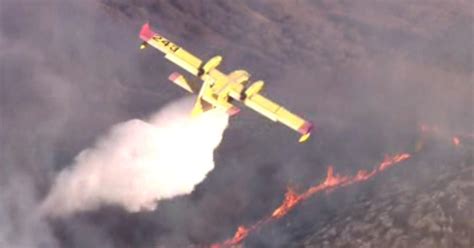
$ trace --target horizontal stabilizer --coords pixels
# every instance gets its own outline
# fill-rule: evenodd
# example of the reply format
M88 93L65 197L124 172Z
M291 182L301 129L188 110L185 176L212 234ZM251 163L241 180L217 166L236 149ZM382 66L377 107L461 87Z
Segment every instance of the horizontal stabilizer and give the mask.
M188 81L184 76L177 72L173 72L168 78L168 79L186 90L191 93L197 93L198 89L199 91L199 87L196 82L190 81Z

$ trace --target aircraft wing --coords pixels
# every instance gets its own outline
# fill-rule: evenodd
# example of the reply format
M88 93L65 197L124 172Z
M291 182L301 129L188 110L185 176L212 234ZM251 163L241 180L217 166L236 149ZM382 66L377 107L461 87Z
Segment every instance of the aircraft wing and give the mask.
M300 133L301 135L299 141L302 142L306 141L309 137L313 128L312 123L294 114L282 106L259 94L263 87L264 83L263 81L258 81L246 89L245 93L246 97L243 99L243 103L247 106L266 117L276 122L279 122Z
M255 94L248 97L244 100L244 104L257 112L270 119L276 122L280 122L301 134L299 141L302 142L306 141L309 137L313 127L312 123L307 121L296 115L292 113L283 107L277 104L263 96L259 94Z
M202 70L203 62L198 58L181 47L177 45L161 35L151 29L149 23L146 23L142 26L139 37L144 41L141 47L142 48L146 47L146 45L150 45L154 47L160 51L165 54L165 58L176 64L195 76L200 76Z

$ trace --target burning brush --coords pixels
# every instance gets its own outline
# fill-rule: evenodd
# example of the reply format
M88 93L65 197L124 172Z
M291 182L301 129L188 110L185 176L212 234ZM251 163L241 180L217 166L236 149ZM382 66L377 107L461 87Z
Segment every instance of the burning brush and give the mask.
M259 220L254 224L250 226L239 226L236 231L233 237L220 243L213 243L210 248L215 248L234 247L242 243L250 234L255 232L271 222L279 219L285 216L299 204L303 202L318 193L327 192L357 183L367 181L378 174L411 158L414 153L402 153L391 156L388 156L370 171L360 170L354 175L349 175L345 176L335 173L333 166L328 166L327 173L325 180L316 185L312 186L302 193L298 193L290 187L288 188L283 201L271 214ZM474 140L474 135L470 134L461 134L453 135L446 132L435 126L420 125L421 137L418 141L415 152L419 152L422 148L427 136L435 136L451 142L456 149L462 146L464 140Z
M272 213L272 214L260 220L253 225L246 227L240 225L232 238L221 243L217 243L210 246L213 248L229 247L239 244L247 238L249 234L256 231L269 222L279 219L285 216L299 204L316 194L322 192L327 192L335 189L340 188L370 179L379 173L400 163L410 158L412 154L406 153L403 153L392 156L387 156L380 164L370 171L361 170L352 176L343 176L335 173L333 167L329 166L327 171L327 175L324 181L309 188L305 191L299 194L291 188L288 188L283 201Z

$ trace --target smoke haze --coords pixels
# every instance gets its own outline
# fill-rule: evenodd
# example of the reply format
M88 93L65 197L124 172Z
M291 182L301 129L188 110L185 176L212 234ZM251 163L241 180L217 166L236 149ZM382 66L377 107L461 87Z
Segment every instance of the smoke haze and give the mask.
M361 185L311 199L284 218L249 237L244 247L351 247L356 239L359 247L471 247L474 227L472 173L474 162L468 140L461 137L461 148L454 150L449 137L420 135L419 124L435 125L446 134L473 134L474 104L474 39L472 1L456 0L383 1L373 0L347 1L307 0L238 1L216 0L100 0L68 1L0 0L0 247L151 247L157 244L166 247L183 247L210 243L228 238L238 226L252 223L273 210L281 201L288 185L302 189L321 181L329 164L342 174L351 174L360 169L370 169L389 154L413 150L421 136L425 141L422 151L405 164ZM88 167L78 170L78 162L104 160L103 154L118 154L118 148L131 149L125 141L144 149L154 146L152 141L142 144L136 141L154 129L152 113L186 93L165 79L177 68L152 49L140 51L137 34L142 24L147 21L170 39L204 60L218 54L224 57L222 70L247 69L254 80L265 79L267 96L291 110L315 122L316 130L311 139L303 145L297 143L294 133L246 109L230 120L223 139L214 154L215 166L190 194L162 200L154 211L129 212L154 203L146 201L155 193L139 192L133 205L117 191L113 199L103 192L94 192L95 198L85 199L98 209L67 215L67 204L55 214L66 214L65 218L38 219L35 212L50 192L65 196L55 188L56 177L70 179L72 174L81 177ZM91 168L102 176L109 191L116 179ZM144 170L120 170L111 175L129 172L141 177ZM127 130L139 133L136 137L127 136ZM51 197L51 202L63 202L61 197ZM135 161L133 156L124 155L128 161ZM192 143L182 142L189 151ZM111 169L107 163L97 167ZM153 159L157 153L143 158ZM78 156L85 148L89 151Z

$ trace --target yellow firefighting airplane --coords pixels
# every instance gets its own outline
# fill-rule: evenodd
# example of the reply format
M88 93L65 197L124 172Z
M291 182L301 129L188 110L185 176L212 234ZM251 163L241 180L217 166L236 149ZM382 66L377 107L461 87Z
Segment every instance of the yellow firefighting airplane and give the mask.
M150 45L164 53L166 58L186 71L202 80L202 83L185 79L184 76L176 72L172 73L168 78L173 82L191 93L198 93L198 97L192 112L192 116L196 116L212 108L222 108L231 116L238 113L241 110L231 103L232 100L237 100L259 113L276 122L280 122L301 134L299 142L304 142L309 138L313 125L309 122L290 112L286 109L261 95L259 93L263 88L264 82L260 80L249 86L249 72L242 70L237 70L230 73L226 74L216 69L222 61L222 56L215 56L205 63L201 60L161 35L153 31L147 22L142 27L139 35L143 42L139 49L143 49Z

